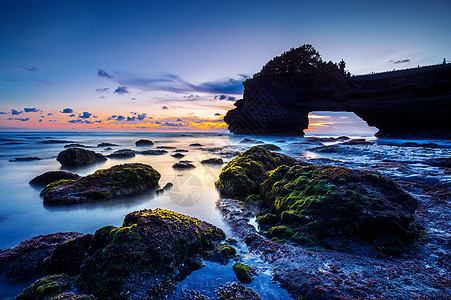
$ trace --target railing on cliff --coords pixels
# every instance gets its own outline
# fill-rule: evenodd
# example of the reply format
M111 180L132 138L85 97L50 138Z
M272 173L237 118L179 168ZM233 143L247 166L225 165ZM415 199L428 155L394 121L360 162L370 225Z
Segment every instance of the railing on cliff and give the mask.
M451 63L442 64L432 65L419 67L415 67L399 70L394 70L367 74L357 75L352 75L350 78L353 80L370 80L401 77L408 76L413 76L424 72L442 68L451 67Z

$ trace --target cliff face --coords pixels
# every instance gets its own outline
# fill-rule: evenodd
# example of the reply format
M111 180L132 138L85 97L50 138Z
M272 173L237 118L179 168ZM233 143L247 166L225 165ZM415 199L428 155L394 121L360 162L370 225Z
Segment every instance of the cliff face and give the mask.
M235 103L236 108L228 112L224 119L228 123L230 132L239 134L272 135L304 135L303 130L308 128L308 113L314 111L342 111L353 112L369 124L380 129L376 136L383 137L446 138L451 139L451 64L447 64L371 75L346 77L335 74L321 74L314 77L298 76L259 76L245 82L244 97Z

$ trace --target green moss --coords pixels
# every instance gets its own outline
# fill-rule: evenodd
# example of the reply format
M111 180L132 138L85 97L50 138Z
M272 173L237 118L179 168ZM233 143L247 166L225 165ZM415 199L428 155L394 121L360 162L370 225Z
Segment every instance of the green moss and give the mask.
M257 194L260 190L260 184L264 181L266 172L272 170L281 165L294 165L296 161L292 158L281 154L271 152L260 146L255 146L246 151L228 163L223 169L218 180L215 184L220 193L225 196L230 196L245 197L251 194Z
M221 249L220 250L222 255L226 257L231 257L235 256L237 252L235 248L229 245L225 244L223 245L221 245Z
M257 221L260 226L274 225L275 224L279 222L279 218L277 215L268 213L269 214L267 214L260 216L257 217Z
M71 179L63 179L51 183L46 186L41 192L41 196L60 186L64 185L67 183L75 181Z
M33 300L50 299L57 296L62 293L71 289L73 285L73 277L63 274L59 275L52 275L42 278L34 283L29 287L24 290L21 294L16 297L16 299L21 300Z
M270 237L276 237L279 239L290 239L293 235L294 233L292 229L284 225L280 225L278 226L274 226L264 233Z
M233 269L236 275L238 280L244 283L250 283L252 280L252 278L249 273L249 269L250 267L244 264L239 263L235 263L233 266Z
M273 144L265 144L260 147L262 147L268 150L273 151L278 151L282 149L278 146Z

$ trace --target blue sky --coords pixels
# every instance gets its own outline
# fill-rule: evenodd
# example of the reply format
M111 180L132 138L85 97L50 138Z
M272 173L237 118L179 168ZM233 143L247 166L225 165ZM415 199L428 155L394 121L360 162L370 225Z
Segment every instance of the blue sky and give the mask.
M228 1L224 2L212 1L22 1L0 2L0 105L0 126L6 128L66 123L62 128L69 128L85 111L99 118L97 124L82 124L100 127L113 115L133 116L133 112L148 115L147 122L174 121L181 118L204 120L217 119L233 106L233 100L241 96L241 80L259 70L271 58L291 48L307 43L313 44L325 60L339 61L344 58L351 73L358 74L440 63L445 57L451 61L451 1ZM77 115L71 118L60 112L65 108L71 108ZM12 109L24 112L18 117L12 114ZM40 112L23 110L36 107Z

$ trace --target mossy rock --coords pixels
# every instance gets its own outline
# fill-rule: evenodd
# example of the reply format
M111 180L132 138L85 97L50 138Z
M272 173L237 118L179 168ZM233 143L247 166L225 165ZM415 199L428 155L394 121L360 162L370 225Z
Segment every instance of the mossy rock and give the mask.
M248 284L248 283L252 282L252 278L249 272L249 266L241 263L236 263L233 265L233 269L237 277L237 278L240 282Z
M79 277L77 283L80 288L89 292L100 298L118 298L124 290L123 286L134 280L135 276L142 276L150 278L171 278L177 275L188 274L193 270L201 266L200 258L211 253L216 246L218 242L225 239L225 234L218 228L210 224L191 217L160 209L154 210L144 210L131 213L126 216L121 227L116 228L112 226L102 227L94 234L91 251L81 264ZM146 281L148 285L142 284L142 289L151 290L156 280ZM226 253L227 249L222 249Z
M58 275L53 275L42 278L34 283L15 298L18 300L38 300L53 299L64 292L68 291L74 288L74 278L64 274Z
M83 165L91 164L108 160L102 154L80 148L69 148L59 153L57 157L57 161L60 162L63 167L75 167Z
M110 169L101 169L90 175L74 180L62 180L54 182L47 186L41 193L46 204L72 204L90 202L107 199L123 195L141 192L156 187L161 176L160 173L148 165L137 163L112 166Z
M30 181L29 183L33 185L44 186L45 186L56 181L66 179L74 180L80 178L80 176L76 174L70 172L62 171L49 171L37 176L31 180Z
M245 197L251 194L258 194L260 190L260 185L265 179L265 173L282 165L294 166L297 162L291 157L281 154L271 152L264 148L259 146L256 146L249 149L228 163L223 169L218 180L215 184L217 189L223 196L238 197Z
M262 183L260 196L265 206L280 218L280 225L270 228L266 233L270 238L286 239L305 244L311 244L316 241L320 244L326 244L329 239L352 240L358 239L370 243L383 252L395 253L401 251L412 239L410 224L413 220L418 201L400 188L393 180L373 172L361 170L352 170L341 167L310 165L312 166L282 166L272 171L267 173L267 179Z
M237 252L235 248L227 244L218 244L212 252L206 258L210 261L218 262L222 264L225 264L232 258L237 254Z
M278 151L282 149L278 146L273 144L265 144L260 147L262 147L268 150L273 151Z

